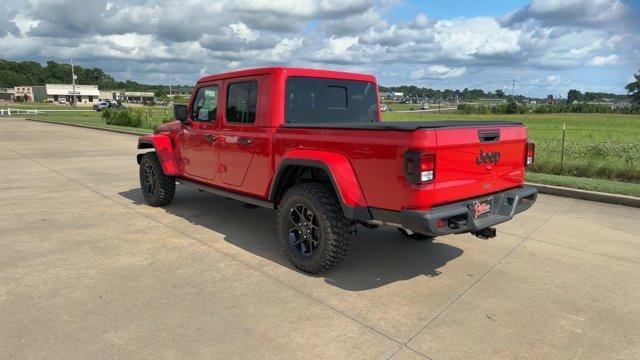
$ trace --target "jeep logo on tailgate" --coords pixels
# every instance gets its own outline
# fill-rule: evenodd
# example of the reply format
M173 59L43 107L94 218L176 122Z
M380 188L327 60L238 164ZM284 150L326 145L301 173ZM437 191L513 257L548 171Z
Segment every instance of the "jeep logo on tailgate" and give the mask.
M476 163L479 164L477 165L490 163L495 165L499 162L500 158L500 152L486 152L486 153L482 150L481 149L480 154L476 159Z

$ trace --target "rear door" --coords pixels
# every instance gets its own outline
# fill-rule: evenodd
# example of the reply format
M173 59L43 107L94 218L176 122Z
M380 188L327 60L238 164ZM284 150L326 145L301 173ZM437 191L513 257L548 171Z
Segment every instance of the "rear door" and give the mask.
M436 151L434 205L442 204L479 196L519 186L524 179L524 165L525 151L527 139L526 128L520 125L504 125L496 127L486 127L452 128L436 130L437 146Z
M219 153L215 145L217 138L217 131L219 115L219 92L220 86L217 82L198 87L195 99L188 110L189 123L183 126L181 135L182 153L182 160L187 174L198 178L207 182L213 182L218 172L219 162Z
M258 127L256 120L259 97L258 93L260 77L249 77L225 81L225 104L222 123L219 132L220 166L220 179L223 184L238 187L242 186L256 150Z

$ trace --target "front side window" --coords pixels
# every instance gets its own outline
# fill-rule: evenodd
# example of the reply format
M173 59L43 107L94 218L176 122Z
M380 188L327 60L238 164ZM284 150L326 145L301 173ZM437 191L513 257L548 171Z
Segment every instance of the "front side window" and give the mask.
M227 99L227 105L226 114L227 122L236 123L251 124L255 122L257 105L257 94L258 84L255 80L248 82L242 82L230 84L228 88Z
M204 87L199 89L192 107L192 119L199 121L215 121L217 112L218 100L218 85Z
M379 121L378 103L375 84L371 82L324 78L300 77L296 76L287 78L285 94L285 123L351 123L374 122Z

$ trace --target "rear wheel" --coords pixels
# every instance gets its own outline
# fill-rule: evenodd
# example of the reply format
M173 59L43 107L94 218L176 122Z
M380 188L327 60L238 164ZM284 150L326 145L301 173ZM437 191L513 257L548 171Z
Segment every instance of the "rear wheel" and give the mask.
M355 226L353 222L345 217L336 194L331 186L319 183L306 183L295 185L286 191L278 209L278 234L281 239L284 252L295 267L305 272L315 274L323 272L332 268L342 260L348 251L352 232Z
M147 203L152 206L163 206L169 204L173 199L175 192L175 181L173 177L166 176L163 171L160 163L155 152L150 152L143 155L140 162L140 167L139 174L142 193Z

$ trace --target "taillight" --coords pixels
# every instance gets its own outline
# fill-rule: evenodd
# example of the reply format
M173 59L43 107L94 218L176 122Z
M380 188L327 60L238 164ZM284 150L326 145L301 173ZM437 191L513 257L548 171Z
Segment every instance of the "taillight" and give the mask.
M525 166L529 166L529 165L533 164L535 156L535 144L533 143L527 143L526 145L526 149Z
M434 180L435 174L435 154L424 153L413 151L405 152L404 161L405 178L411 183L416 184L427 183Z
M422 154L420 158L420 176L421 182L428 182L433 180L434 176L435 166L434 168L435 162L435 154Z

